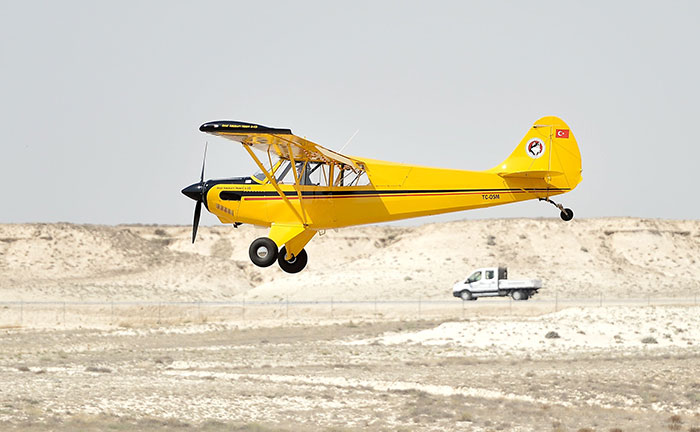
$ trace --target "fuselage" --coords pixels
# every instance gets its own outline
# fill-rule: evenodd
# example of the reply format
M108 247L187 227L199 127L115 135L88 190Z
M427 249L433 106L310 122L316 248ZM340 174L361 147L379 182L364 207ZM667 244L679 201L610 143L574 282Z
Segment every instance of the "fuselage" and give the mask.
M488 171L471 171L433 168L368 160L362 160L366 169L366 184L337 185L338 181L324 181L324 176L320 175L318 184L278 184L287 199L282 198L272 184L255 177L245 177L206 181L204 189L205 203L209 211L215 215L224 223L243 223L264 226L275 224L303 224L311 229L319 230L411 218L479 208L538 198L546 198L569 191L568 185L559 185L550 180L521 178L509 179Z

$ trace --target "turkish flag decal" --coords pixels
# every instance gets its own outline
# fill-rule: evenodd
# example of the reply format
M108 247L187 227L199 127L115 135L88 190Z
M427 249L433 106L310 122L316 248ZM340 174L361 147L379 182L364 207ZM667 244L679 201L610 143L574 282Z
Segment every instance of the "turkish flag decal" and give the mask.
M556 138L567 138L568 140L570 131L569 129L556 129L555 134Z

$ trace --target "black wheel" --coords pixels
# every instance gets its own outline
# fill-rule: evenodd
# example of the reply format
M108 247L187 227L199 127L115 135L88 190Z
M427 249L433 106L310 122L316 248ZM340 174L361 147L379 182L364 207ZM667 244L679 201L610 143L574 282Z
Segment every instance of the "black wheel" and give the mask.
M511 293L511 295L512 299L516 301L527 300L528 298L527 291L517 290Z
M565 221L569 221L573 219L574 215L573 211L571 209L567 208L566 208L560 213L560 217Z
M288 273L297 273L304 269L307 263L308 259L306 251L302 249L297 256L295 256L289 261L285 259L286 255L286 247L283 246L279 253L278 258L278 262L282 270Z
M267 267L273 264L277 258L278 254L278 248L274 241L266 237L261 237L252 242L249 248L249 257L254 264L260 267Z
M470 291L466 290L465 290L460 293L460 296L463 301L468 301L475 300L475 299Z

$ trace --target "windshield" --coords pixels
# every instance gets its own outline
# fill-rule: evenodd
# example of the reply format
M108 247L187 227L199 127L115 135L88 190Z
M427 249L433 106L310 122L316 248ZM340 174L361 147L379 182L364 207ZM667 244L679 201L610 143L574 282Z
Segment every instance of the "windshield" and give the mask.
M478 271L474 273L468 278L468 282L474 282L480 280L482 275L481 272L482 271Z
M288 161L280 159L274 156L270 158L271 167L269 171L271 175L275 175L286 162L288 165ZM251 176L252 179L259 183L264 184L268 182L266 175L260 170Z

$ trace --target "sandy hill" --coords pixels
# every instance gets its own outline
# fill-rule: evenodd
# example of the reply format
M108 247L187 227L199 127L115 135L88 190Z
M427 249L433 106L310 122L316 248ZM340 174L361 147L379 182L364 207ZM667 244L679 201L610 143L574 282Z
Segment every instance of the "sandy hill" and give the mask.
M246 254L249 243L267 231L253 227L201 227L196 245L190 245L191 226L105 226L62 224L0 224L0 299L5 300L165 300L298 299L449 299L452 284L476 266L508 265L510 278L542 278L545 285L542 296L553 296L555 292L595 296L602 291L606 297L647 296L690 296L700 293L700 221L676 221L629 218L604 218L563 222L557 219L520 219L464 221L409 227L368 226L331 231L315 238L307 248L310 260L307 269L297 275L289 275L274 267L259 269L251 264Z

